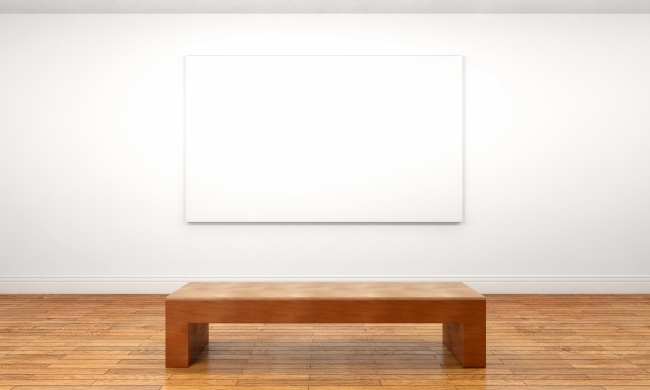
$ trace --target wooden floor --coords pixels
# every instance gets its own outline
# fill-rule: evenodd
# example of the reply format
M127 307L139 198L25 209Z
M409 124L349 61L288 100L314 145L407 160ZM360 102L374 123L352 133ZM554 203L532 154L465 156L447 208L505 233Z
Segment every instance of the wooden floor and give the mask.
M215 389L319 389L410 389L650 389L650 295L556 296L488 296L487 369L462 369L441 343L441 325L385 325L379 324L315 325L211 325L210 347L189 369L164 369L164 296L102 295L0 295L0 389Z

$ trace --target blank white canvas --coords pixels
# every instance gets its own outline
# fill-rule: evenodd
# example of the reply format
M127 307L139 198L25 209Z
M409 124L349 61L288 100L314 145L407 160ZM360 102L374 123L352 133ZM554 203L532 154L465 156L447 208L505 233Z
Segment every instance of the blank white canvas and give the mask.
M194 222L461 222L463 214L463 61L461 56L187 56L186 61L186 221Z

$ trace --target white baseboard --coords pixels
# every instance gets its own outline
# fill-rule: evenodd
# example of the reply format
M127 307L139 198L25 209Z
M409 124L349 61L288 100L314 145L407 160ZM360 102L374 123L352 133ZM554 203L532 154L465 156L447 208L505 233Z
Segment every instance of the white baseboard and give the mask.
M167 276L163 275L115 276L85 275L65 275L57 276L35 275L25 276L0 276L0 294L169 294L188 282L205 281L454 281L463 282L483 294L650 294L650 275L637 276L625 275L610 276L606 275L543 275L539 276L525 275L509 275L505 276L491 275L482 276L456 275L437 276L433 275L397 275L393 276L363 275L354 276L336 275L306 275L300 276L278 275L271 276L261 275L181 275Z

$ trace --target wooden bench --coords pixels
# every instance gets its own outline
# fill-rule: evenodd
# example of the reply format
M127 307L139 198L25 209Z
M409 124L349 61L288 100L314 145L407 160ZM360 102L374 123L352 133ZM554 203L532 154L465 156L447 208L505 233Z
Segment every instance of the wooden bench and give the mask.
M188 367L209 342L209 323L443 323L443 342L463 367L486 367L486 298L462 283L395 283L383 282L367 283L363 282L333 283L326 282L254 283L235 282L231 283L189 283L166 298L166 368Z

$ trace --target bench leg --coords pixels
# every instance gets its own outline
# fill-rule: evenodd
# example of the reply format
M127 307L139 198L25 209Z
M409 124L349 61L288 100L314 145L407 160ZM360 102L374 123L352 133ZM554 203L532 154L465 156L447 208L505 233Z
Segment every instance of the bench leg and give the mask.
M168 318L166 322L166 368L184 368L188 367L207 345L209 340L209 324L190 324Z
M486 365L486 326L485 321L470 324L448 323L443 324L443 342L462 366L464 368L484 368Z

